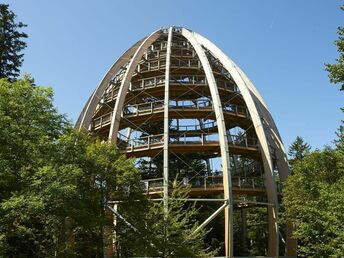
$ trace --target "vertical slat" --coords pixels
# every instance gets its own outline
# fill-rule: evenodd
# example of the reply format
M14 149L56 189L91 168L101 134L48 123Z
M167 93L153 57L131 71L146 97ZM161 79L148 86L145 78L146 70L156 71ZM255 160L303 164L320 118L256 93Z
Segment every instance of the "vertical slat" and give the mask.
M167 213L168 205L168 194L169 172L169 152L168 148L169 142L169 86L170 70L171 48L172 36L172 32L173 28L171 26L168 31L168 35L167 48L166 56L165 77L164 102L164 138L163 143L164 141L163 150L163 174L164 204L165 210Z

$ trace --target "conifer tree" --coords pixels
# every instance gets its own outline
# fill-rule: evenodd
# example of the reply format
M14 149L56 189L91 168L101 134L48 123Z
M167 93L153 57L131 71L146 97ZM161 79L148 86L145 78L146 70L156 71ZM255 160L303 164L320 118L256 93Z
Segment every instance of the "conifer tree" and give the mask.
M300 161L304 159L306 155L310 153L311 147L307 142L305 142L303 138L299 136L297 136L296 139L289 148L288 154L290 158L290 163L293 167L293 165L296 161Z
M24 54L21 52L26 48L27 44L23 40L29 36L26 33L19 31L23 28L27 26L27 25L21 22L16 22L16 15L9 9L9 5L5 4L0 4L0 78L7 78L10 80L14 80L19 76L20 68L23 62L23 58Z

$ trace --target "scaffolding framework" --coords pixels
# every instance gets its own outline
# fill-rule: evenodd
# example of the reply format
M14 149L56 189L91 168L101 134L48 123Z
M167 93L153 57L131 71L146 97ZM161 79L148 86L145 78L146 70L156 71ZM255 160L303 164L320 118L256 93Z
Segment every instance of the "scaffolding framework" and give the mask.
M200 196L212 202L211 196L223 193L222 206L200 226L205 226L221 212L225 210L225 249L227 257L233 257L233 210L242 207L266 206L268 213L268 256L279 257L278 199L280 188L277 182L284 183L289 173L288 166L283 144L273 119L264 101L253 84L238 66L210 41L202 36L185 28L170 27L158 30L136 43L117 60L104 77L87 102L77 122L77 128L86 130L105 140L113 140L121 153L137 159L142 171L144 192L152 198L163 198L165 205L168 206L170 183L177 175L181 176L184 184L191 187L190 198ZM285 256L296 256L296 243L291 237L291 226L287 223ZM197 166L190 164L190 160L197 161ZM250 196L257 197L254 201L250 201ZM258 202L258 198L266 201Z

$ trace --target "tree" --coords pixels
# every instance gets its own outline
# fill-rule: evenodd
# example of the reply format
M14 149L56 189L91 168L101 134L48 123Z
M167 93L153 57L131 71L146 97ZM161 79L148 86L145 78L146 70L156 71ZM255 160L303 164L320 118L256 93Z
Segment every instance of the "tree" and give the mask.
M344 252L344 224L343 226L344 216L342 212L344 205L344 195L342 189L344 182L344 169L343 162L344 158L343 151L343 136L337 144L337 148L334 150L328 147L321 151L317 150L305 157L303 161L296 161L293 168L294 174L287 179L283 192L283 205L285 209L285 214L291 221L295 227L293 233L294 237L298 239L299 244L298 251L300 257L341 257Z
M310 152L311 148L309 144L305 142L303 138L299 136L297 136L296 139L289 148L289 150L288 154L290 158L289 161L292 166L297 161L303 160Z
M335 149L325 147L322 151L317 150L307 155L301 159L295 159L293 165L293 175L287 178L283 193L283 206L285 209L285 216L289 218L294 226L293 236L298 240L298 257L342 257L344 252L344 217L343 213L344 205L344 195L342 190L344 183L344 127L341 125L337 134L338 138L335 142ZM337 84L342 84L340 90L344 90L344 28L339 26L338 31L339 36L337 41L335 41L340 55L336 60L337 64L326 64L326 69L329 73L330 82ZM344 11L344 5L340 8Z
M17 227L18 230L13 231L11 225L16 226L17 217L6 211L11 206L18 204L24 190L28 189L32 181L32 179L39 167L43 167L51 159L54 148L54 144L69 126L65 116L58 114L52 103L53 94L51 88L37 87L33 86L32 79L25 77L26 78L11 83L6 79L0 79L0 190L0 216L1 220L0 227L0 248L1 252L11 249L20 249L25 246L22 250L24 255L30 249L28 244L23 241L18 241L18 237L32 234L28 227ZM31 203L38 209L39 202L33 199ZM26 216L29 222L30 215L26 213L16 215ZM11 218L12 222L5 223L6 218ZM12 202L10 200L15 196L19 197ZM2 253L1 256L8 256Z
M106 207L107 200L120 200L126 204L125 215L137 214L142 205L135 205L130 201L143 199L139 174L134 167L131 160L126 158L118 153L114 145L110 143L103 143L82 133L74 132L70 124L64 115L58 114L52 103L53 94L51 89L35 86L29 77L12 82L5 79L0 80L0 157L0 257L50 257L54 256L75 257L98 257L102 256L104 248L112 242L112 217ZM125 231L118 231L117 235L125 235Z
M0 79L0 168L0 202L10 197L11 193L18 191L27 186L27 176L31 176L36 168L45 164L45 161L49 159L54 148L54 142L70 127L65 116L58 114L52 103L53 93L51 88L35 87L33 84L32 79L26 76L24 79L16 81L12 83L5 79Z
M152 202L147 215L147 235L151 242L156 246L155 250L151 248L149 252L144 255L149 256L172 257L206 257L213 256L215 253L206 248L203 240L207 233L204 229L196 231L199 225L197 221L197 217L199 210L194 204L190 203L186 200L188 196L189 190L174 180L173 186L173 190L168 202L168 211L166 212L163 202Z
M267 208L257 207L255 208L247 209L247 219L248 231L247 233L249 241L249 245L250 255L266 255L267 253L268 233L268 229L266 221L267 221Z
M335 42L337 49L339 53L339 57L335 60L338 62L334 64L326 64L326 71L328 71L330 80L332 83L339 84L341 85L340 90L344 90L344 27L338 27L338 38ZM344 11L344 6L339 7Z
M109 142L102 142L83 133L74 131L64 115L59 115L52 103L53 94L51 89L35 86L31 78L26 78L11 82L6 79L0 80L0 158L0 257L102 257L106 251L108 256L113 256L113 240L120 240L120 255L124 256L151 255L178 256L182 254L190 256L207 254L203 244L204 231L192 234L198 224L194 224L197 211L194 206L190 206L184 201L177 200L179 197L185 199L186 195L174 193L169 203L169 214L165 216L163 203L149 202L143 194L139 173L133 164L133 160L127 159L118 153L115 146ZM119 213L138 230L134 231L117 218L116 228L113 224L114 218L107 205L109 200L120 202ZM115 229L116 235L112 235Z
M131 161L118 154L113 144L97 141L81 133L72 132L62 136L57 142L56 151L50 163L38 169L30 179L29 186L2 203L1 207L5 215L1 221L3 225L7 225L6 236L7 251L6 255L18 256L26 251L30 255L43 257L57 255L57 256L98 257L103 256L103 250L112 238L112 230L106 230L111 228L113 221L106 208L106 201L111 200L120 200L124 202L128 202L142 198L141 188L139 182L139 175L133 166ZM119 230L116 234L123 234Z
M199 225L197 219L199 212L199 208L197 208L195 203L191 203L187 201L187 196L190 190L175 181L171 195L168 200L168 205L167 212L163 200L157 200L155 201L151 200L144 202L140 209L140 217L129 217L128 222L137 230L135 231L123 223L117 223L115 232L127 229L125 236L115 238L119 241L119 252L118 257L198 257L209 257L214 255L219 250L205 246L204 240L208 232L204 229L197 231L196 230ZM138 206L141 203L137 202Z
M9 9L9 5L5 4L0 4L0 78L7 78L11 80L16 79L19 75L19 69L22 65L23 59L24 54L20 52L26 48L27 44L22 40L28 37L26 33L19 31L21 29L27 26L21 22L16 22L16 15Z

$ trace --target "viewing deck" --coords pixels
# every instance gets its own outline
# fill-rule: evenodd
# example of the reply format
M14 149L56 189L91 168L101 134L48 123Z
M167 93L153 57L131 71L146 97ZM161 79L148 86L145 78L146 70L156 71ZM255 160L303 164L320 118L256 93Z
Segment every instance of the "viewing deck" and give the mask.
M172 152L181 153L204 152L220 152L220 145L218 139L211 139L217 136L206 133L196 134L194 133L190 135L186 133L174 136L170 135L169 150ZM155 135L126 140L125 138L120 139L121 141L119 144L121 147L120 151L130 157L141 157L149 155L156 155L163 150L163 133L158 135ZM252 156L254 158L259 158L259 153L258 142L256 138L252 138L233 135L228 135L228 143L231 154L239 154Z
M191 97L196 98L200 94L197 92L202 92L206 93L210 91L205 76L189 74L179 74L174 76L170 78L169 87L170 85L170 96L172 97L187 93L187 98ZM136 95L138 94L158 96L164 96L165 77L160 75L146 78L140 78L131 82L127 94L132 94ZM236 97L242 99L241 93L237 87L233 84L221 78L216 78L216 82L218 87L218 90L222 92ZM101 103L110 105L117 97L119 90L120 84L116 84L105 93L101 102Z
M182 184L190 188L189 196L202 196L208 195L219 194L223 193L223 176L199 176L197 177L188 178L184 177L182 180ZM257 196L266 195L266 191L263 179L258 177L252 178L248 178L232 177L232 188L233 194L242 195L248 195ZM163 178L158 178L154 179L142 180L143 185L145 193L153 198L161 197L163 189Z
M123 119L120 125L120 130L131 124L140 124L148 120L151 121L158 121L163 119L164 111L164 104L162 100L154 102L132 105L128 105L124 107L122 114ZM171 119L176 118L206 118L215 120L216 119L214 110L211 101L198 101L193 103L189 100L187 104L179 105L170 102L169 109L169 116ZM227 122L231 126L239 125L243 128L247 127L251 122L250 116L246 108L243 106L232 104L228 104L223 107L224 114ZM110 112L94 119L92 123L92 130L98 130L109 127L114 113Z

